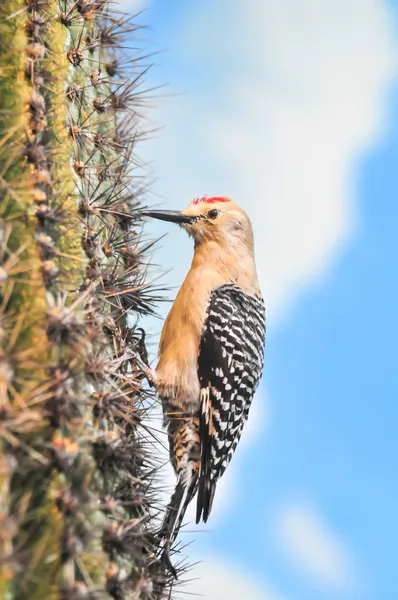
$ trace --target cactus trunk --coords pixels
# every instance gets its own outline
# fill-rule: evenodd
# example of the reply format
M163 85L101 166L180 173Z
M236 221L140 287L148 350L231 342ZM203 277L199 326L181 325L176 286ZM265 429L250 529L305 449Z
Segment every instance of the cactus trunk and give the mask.
M142 332L129 325L128 314L151 314L159 292L145 279L148 247L141 244L136 213L145 185L137 169L136 144L145 133L140 108L145 94L142 85L146 68L138 55L126 60L121 49L138 27L104 0L8 0L0 11L0 367L0 596L6 599L70 599L74 598L161 599L169 582L156 556L155 520L157 463L143 423L153 400L139 367L146 351Z

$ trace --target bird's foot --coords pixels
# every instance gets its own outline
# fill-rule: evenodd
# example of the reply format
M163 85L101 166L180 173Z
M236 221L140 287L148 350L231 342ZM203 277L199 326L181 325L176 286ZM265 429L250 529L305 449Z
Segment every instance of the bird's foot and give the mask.
M129 362L133 363L136 368L140 370L145 377L150 387L156 387L156 377L155 373L142 359L138 352L133 352Z

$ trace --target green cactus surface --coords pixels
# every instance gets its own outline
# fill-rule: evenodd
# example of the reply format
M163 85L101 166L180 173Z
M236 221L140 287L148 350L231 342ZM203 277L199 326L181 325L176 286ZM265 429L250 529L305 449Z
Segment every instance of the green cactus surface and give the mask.
M16 600L109 598L147 600L169 597L168 587L173 586L158 557L157 525L158 501L158 452L146 425L147 414L156 400L140 368L146 359L144 332L130 324L140 316L153 313L162 292L146 277L152 243L142 243L137 210L148 185L139 167L136 144L147 135L141 110L145 102L146 59L123 50L140 26L108 0L9 0L0 7L0 556L0 598Z

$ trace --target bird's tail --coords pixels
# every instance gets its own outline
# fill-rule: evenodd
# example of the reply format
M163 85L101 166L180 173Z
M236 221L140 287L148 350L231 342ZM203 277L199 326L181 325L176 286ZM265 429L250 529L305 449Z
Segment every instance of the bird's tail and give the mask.
M173 574L177 579L176 571L171 562L170 552L173 544L177 536L181 526L188 506L196 493L198 481L198 469L191 467L189 475L185 472L179 478L176 487L166 511L166 514L162 526L160 536L165 539L165 542L162 554L162 558L166 566Z
M199 483L199 487L197 503L196 520L197 525L202 518L204 523L206 523L210 514L212 507L214 496L216 489L216 483L206 478L205 474L201 474Z
M180 414L173 405L169 402L165 423L168 427L170 448L174 468L177 474L177 485L167 508L160 535L165 540L162 557L165 564L176 577L175 569L171 566L170 554L171 548L176 539L187 509L197 490L200 462L199 418L196 416Z

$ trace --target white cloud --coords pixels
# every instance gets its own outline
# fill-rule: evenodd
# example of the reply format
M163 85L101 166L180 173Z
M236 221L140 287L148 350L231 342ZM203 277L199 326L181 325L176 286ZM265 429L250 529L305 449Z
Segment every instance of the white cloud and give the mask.
M395 72L395 49L387 7L382 0L259 0L219 0L215 2L205 1L184 6L183 21L176 19L176 29L170 32L169 52L163 55L163 63L171 72L159 71L160 82L171 81L171 90L184 92L162 102L157 113L157 121L166 127L158 137L144 147L158 180L153 189L168 207L181 208L193 197L208 194L232 196L248 210L254 224L259 275L266 298L269 325L273 328L276 317L283 315L299 289L311 284L325 271L343 242L351 235L355 226L355 175L358 157L380 137L384 128L387 91ZM153 232L170 232L154 258L165 268L173 269L167 276L167 284L179 286L190 264L192 247L184 233L165 224L148 224ZM223 514L227 497L238 499L231 489L242 451L242 444L220 483L213 514ZM254 409L265 401L258 393L248 425L256 424ZM252 438L246 430L245 439L250 442ZM193 519L192 507L187 518Z
M156 118L165 129L143 148L158 180L153 190L168 208L182 208L192 197L204 194L232 196L248 210L254 224L259 275L266 298L269 324L272 329L276 318L286 313L298 290L310 285L325 272L341 246L352 234L356 223L355 176L358 159L362 152L376 142L384 130L387 91L395 72L395 49L387 7L382 0L259 0L220 0L214 2L206 1L185 6L170 35L169 52L163 55L162 63L170 72L159 71L159 82L171 81L170 92L184 92L161 102ZM173 269L167 276L167 284L179 287L190 264L192 248L184 233L165 224L151 223L147 228L157 232L171 232L155 256L156 262ZM235 489L230 493L243 451L240 444L237 454L219 485L211 527L215 516L224 514L228 497L238 502ZM258 393L248 425L256 424L254 409L265 401ZM193 520L193 505L186 517ZM170 471L168 480L172 486L174 478ZM253 440L246 430L246 441Z
M177 588L182 590L173 592L173 596L177 599L182 598L186 598L189 593L193 593L204 600L220 600L224 599L233 600L241 600L245 598L249 600L282 600L280 597L264 589L260 584L255 582L251 576L245 575L237 565L229 565L221 563L218 558L209 556L205 562L198 565L193 568L186 577L187 580L196 579L191 584L187 584L186 588Z
M359 155L376 140L383 130L386 93L394 71L395 51L387 7L382 0L255 0L219 0L215 2L191 3L185 23L178 22L179 32L171 32L170 42L178 59L173 59L172 88L185 93L169 100L159 112L158 120L168 127L149 148L159 182L155 190L166 199L169 206L181 207L193 197L204 193L231 196L247 208L255 227L258 267L271 321L289 305L298 288L308 285L324 271L341 245L352 233L355 226L355 171ZM164 245L177 263L174 283L180 282L189 263L180 249L189 247L176 232ZM179 81L175 63L187 81Z
M277 521L278 528L277 532L278 540L284 550L298 567L303 570L318 584L326 588L339 592L351 591L356 582L355 572L351 558L343 540L324 521L319 512L308 506L300 504L291 504L282 510Z

